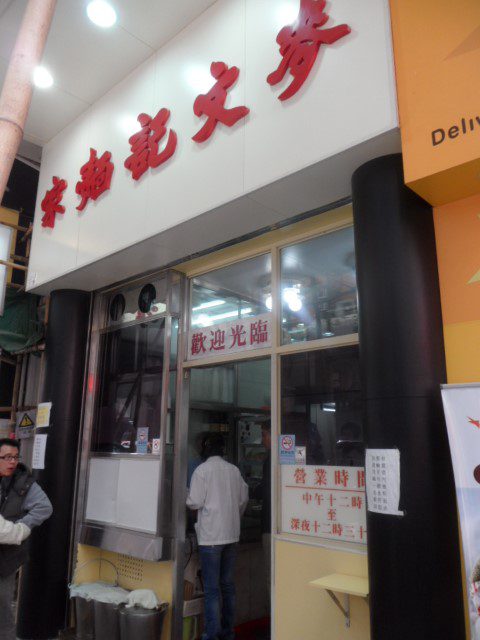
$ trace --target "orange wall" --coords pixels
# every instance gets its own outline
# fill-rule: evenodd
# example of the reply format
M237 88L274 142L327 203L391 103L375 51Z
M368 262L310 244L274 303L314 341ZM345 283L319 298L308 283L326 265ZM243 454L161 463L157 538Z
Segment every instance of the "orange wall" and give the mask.
M397 86L398 102L404 160L405 180L408 185L433 205L442 205L480 192L480 85L478 81L480 65L480 0L390 0Z
M448 383L480 382L480 195L435 208L434 213L445 342Z

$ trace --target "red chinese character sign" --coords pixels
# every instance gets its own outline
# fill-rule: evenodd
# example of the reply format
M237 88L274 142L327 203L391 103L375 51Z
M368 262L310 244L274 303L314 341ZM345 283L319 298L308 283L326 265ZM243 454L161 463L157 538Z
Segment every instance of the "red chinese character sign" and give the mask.
M239 319L224 323L207 327L193 327L189 333L188 359L195 359L215 356L221 354L228 354L270 347L272 343L271 314L265 314L249 318Z
M299 465L281 465L282 518L281 523L282 532L367 544L366 522L365 474L364 467L350 467Z
M219 122L229 127L234 125L249 113L249 109L245 106L241 106L228 109L224 107L227 97L227 91L237 80L240 72L238 68L234 66L229 68L224 62L213 62L210 68L211 74L216 80L216 82L207 94L202 94L197 97L194 103L194 112L197 117L207 116L207 120L201 129L191 138L198 143L204 142L211 136Z
M177 135L175 131L170 129L164 149L159 152L159 145L167 133L167 129L166 125L170 117L170 112L167 108L162 108L153 119L145 113L140 114L137 119L141 126L141 130L129 138L129 142L132 154L125 160L124 165L132 174L132 179L137 180L145 173L148 168L157 168L168 160L175 152L177 145Z
M114 166L111 160L111 153L107 151L98 159L96 149L90 148L90 157L87 163L82 166L80 170L81 179L76 185L76 192L81 198L81 202L77 209L79 211L83 211L89 199L95 200L110 187Z
M41 203L41 208L44 213L40 224L44 227L54 228L56 215L57 213L64 214L65 212L65 207L60 204L63 197L63 193L67 187L67 181L54 176L52 180L53 184L53 188L47 191Z
M276 39L279 46L282 59L277 69L267 77L267 81L272 87L282 81L288 69L293 79L287 89L280 94L279 99L283 101L289 99L299 90L306 80L317 58L321 45L331 45L351 32L349 25L343 24L331 28L321 29L329 19L328 14L324 12L327 0L301 0L299 13L295 22L291 25L283 27L278 34Z

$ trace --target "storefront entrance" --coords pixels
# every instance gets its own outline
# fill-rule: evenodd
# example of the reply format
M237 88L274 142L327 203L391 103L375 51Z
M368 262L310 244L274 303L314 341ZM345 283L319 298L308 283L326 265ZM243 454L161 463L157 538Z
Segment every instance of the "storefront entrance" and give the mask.
M234 362L208 367L199 367L192 370L190 377L188 440L188 484L197 466L202 463L202 444L210 433L222 433L226 444L226 459L238 467L249 488L249 503L242 519L235 578L236 590L236 611L235 622L238 639L262 638L268 637L270 609L270 543L271 521L270 494L270 441L271 362L269 358ZM199 596L203 587L194 528L195 515L189 513L187 519L186 547L188 552L185 570L185 600ZM189 624L201 624L198 619Z

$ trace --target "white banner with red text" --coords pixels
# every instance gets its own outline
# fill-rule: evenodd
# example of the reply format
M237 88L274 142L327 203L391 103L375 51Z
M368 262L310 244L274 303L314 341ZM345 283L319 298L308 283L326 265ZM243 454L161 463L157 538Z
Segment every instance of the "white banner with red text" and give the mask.
M188 348L188 360L205 358L271 347L272 343L272 318L270 313L248 318L241 318L231 321L206 327L192 328L189 333Z
M464 555L467 593L472 640L480 640L480 476L480 385L445 385L441 388L454 473Z
M282 507L281 529L283 533L361 543L367 544L366 520L365 471L363 467L320 466L314 465L282 465L281 470L281 485Z

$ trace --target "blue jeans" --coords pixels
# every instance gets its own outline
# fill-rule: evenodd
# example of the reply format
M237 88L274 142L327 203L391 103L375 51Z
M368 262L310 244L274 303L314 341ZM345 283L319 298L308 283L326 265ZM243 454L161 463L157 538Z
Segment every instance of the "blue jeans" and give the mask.
M237 550L237 544L229 544L225 545L199 546L202 573L205 596L204 604L205 622L205 632L202 636L202 640L234 640L234 634L235 589L234 578L234 573ZM222 601L222 606L220 610L220 594Z

